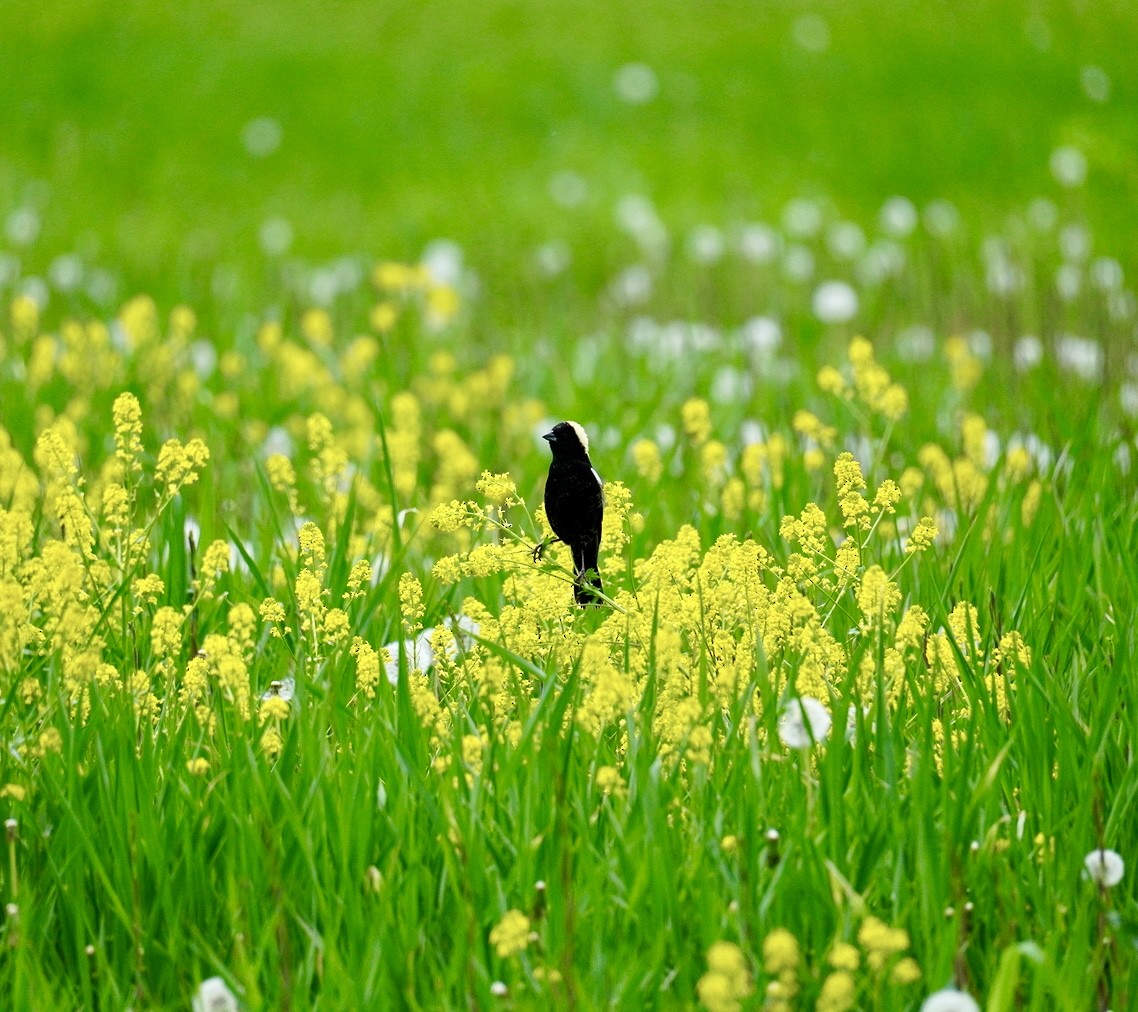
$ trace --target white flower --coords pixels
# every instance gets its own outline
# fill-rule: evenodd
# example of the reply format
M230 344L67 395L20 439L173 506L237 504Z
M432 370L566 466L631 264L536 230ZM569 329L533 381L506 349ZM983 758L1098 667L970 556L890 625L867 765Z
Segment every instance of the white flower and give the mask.
M774 353L780 345L782 338L781 327L777 320L769 317L762 316L749 319L743 326L740 333L740 337L743 344L751 353L762 356L766 356Z
M980 1012L980 1008L975 999L965 992L952 988L946 988L929 995L922 1004L919 1012Z
M18 246L27 245L35 241L40 232L41 226L40 216L34 208L28 207L16 208L8 217L4 228L9 241Z
M1090 274L1092 282L1103 291L1113 291L1121 288L1124 280L1124 271L1118 260L1110 257L1099 257L1092 261L1090 268Z
M464 254L461 246L454 240L443 238L430 241L425 248L420 260L421 265L426 268L435 283L455 287L461 284L464 271Z
M287 219L280 217L272 217L264 221L260 227L258 235L260 245L263 251L270 256L279 256L287 252L292 243L294 235L292 226Z
M1058 220L1058 209L1053 202L1045 198L1036 198L1029 205L1027 211L1027 217L1030 224L1037 231L1046 233L1051 231L1056 227Z
M789 280L799 282L806 282L812 277L815 267L814 256L809 248L800 244L793 244L786 249L782 264L784 273Z
M1056 355L1060 369L1074 373L1084 380L1095 381L1100 379L1103 362L1103 351L1101 345L1094 339L1068 334L1064 334L1057 337L1055 344Z
M237 1012L239 1006L236 997L225 983L221 977L215 976L202 981L192 1001L193 1012Z
M896 339L896 348L898 355L906 362L922 362L931 359L936 349L936 339L935 334L931 328L923 325L913 325L898 332Z
M826 243L831 255L838 259L847 260L856 259L864 251L866 243L865 236L861 228L852 222L838 222L829 228L826 235Z
M506 997L508 994L508 988L506 984L500 980L496 980L491 984L490 989L491 994L496 997Z
M723 256L725 245L723 234L717 227L707 224L696 226L689 235L687 245L688 253L692 260L699 264L708 265L718 262Z
M1076 299L1080 293L1082 286L1082 274L1080 268L1074 263L1064 263L1056 270L1055 281L1055 287L1061 299L1066 302L1070 302Z
M564 242L557 240L551 240L539 246L535 252L535 263L540 273L546 277L554 277L564 272L569 265L571 257L569 248Z
M271 117L259 117L248 122L242 131L242 142L247 152L255 157L264 157L272 153L280 146L283 136L283 131L279 122Z
M795 43L803 49L815 53L823 52L828 48L830 41L830 32L827 22L817 14L804 14L796 18L792 27L792 36Z
M48 275L51 282L58 290L66 292L74 291L82 281L83 267L81 259L75 254L63 254L54 258L48 268Z
M610 291L615 301L623 305L633 305L640 304L648 300L652 293L653 284L651 273L645 265L633 265L624 269L612 282L610 286Z
M1105 102L1109 99L1111 90L1111 79L1104 69L1096 65L1087 65L1082 68L1080 74L1081 84L1085 94L1093 101L1099 103Z
M761 223L756 223L743 226L737 240L737 248L743 258L754 264L765 264L771 262L779 252L780 242L778 233L769 226Z
M615 73L613 83L614 91L621 100L627 103L637 105L648 103L657 95L659 87L657 76L651 67L643 63L629 63L620 67Z
M1082 185L1085 180L1087 172L1087 161L1085 155L1077 148L1070 146L1061 146L1053 151L1050 157L1050 165L1051 171L1057 182L1061 185L1068 188L1074 188Z
M571 170L563 170L554 174L549 183L549 193L553 200L562 207L570 208L578 206L584 202L588 194L588 184L585 178L578 173Z
M1123 410L1129 417L1133 418L1138 417L1138 383L1129 382L1123 384L1120 388L1119 395L1120 403Z
M814 744L823 742L828 736L832 722L831 716L824 704L815 698L806 696L798 699L790 699L783 706L778 726L778 733L783 744L789 748L800 749L808 749Z
M929 233L939 238L945 238L956 232L960 228L961 220L959 211L950 201L939 199L929 203L924 210L924 225Z
M408 670L426 672L434 662L434 654L430 642L434 629L433 627L422 630L414 639L402 640L403 651L407 659ZM398 686L399 670L400 643L396 641L383 646L390 660L385 663L385 675L391 686Z
M292 702L295 696L295 677L288 677L282 680L275 680L271 683L269 688L261 696L262 701L276 697L288 702Z
M1100 849L1089 852L1084 860L1085 876L1101 886L1108 888L1115 886L1122 880L1125 870L1124 861L1120 854L1115 851L1107 849Z
M812 302L813 312L821 322L829 324L840 324L848 322L857 314L859 304L856 292L850 285L842 281L827 281L820 284L814 292Z
M805 198L795 198L788 203L784 209L783 216L783 226L787 233L796 238L809 238L814 236L820 231L822 224L822 210L818 202Z
M1061 229L1059 235L1059 246L1061 254L1066 260L1081 262L1089 256L1092 244L1092 237L1087 228L1078 224L1067 224Z
M913 232L918 222L918 216L916 207L908 198L901 196L894 196L885 202L881 210L879 218L882 229L889 235L895 238L905 238Z
M1013 357L1015 365L1018 371L1025 372L1037 367L1041 362L1043 355L1043 348L1039 338L1032 335L1024 335L1016 341L1013 351Z

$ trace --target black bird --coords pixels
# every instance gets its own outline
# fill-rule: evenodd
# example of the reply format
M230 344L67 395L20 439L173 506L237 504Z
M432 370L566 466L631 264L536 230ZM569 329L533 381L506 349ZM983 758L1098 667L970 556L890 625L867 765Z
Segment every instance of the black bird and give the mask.
M603 590L598 571L598 557L601 537L604 502L601 479L592 465L588 453L588 437L581 425L572 421L562 421L542 437L550 443L553 458L546 483L544 500L547 517L556 539L563 542L571 549L576 573L574 594L577 605L601 604L597 593ZM543 541L534 551L535 561L541 558L547 543Z

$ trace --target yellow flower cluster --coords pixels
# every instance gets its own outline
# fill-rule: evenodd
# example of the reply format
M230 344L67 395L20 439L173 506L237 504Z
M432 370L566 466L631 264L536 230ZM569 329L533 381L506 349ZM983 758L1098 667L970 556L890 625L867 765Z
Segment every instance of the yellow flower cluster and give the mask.
M531 923L528 917L519 910L510 908L496 926L491 929L489 937L490 944L494 946L498 956L502 958L508 958L523 951L529 944Z
M707 954L707 971L700 979L697 985L697 993L701 1004L711 1012L738 1012L744 1000L750 996L753 990L744 955L737 945L720 940L710 947Z

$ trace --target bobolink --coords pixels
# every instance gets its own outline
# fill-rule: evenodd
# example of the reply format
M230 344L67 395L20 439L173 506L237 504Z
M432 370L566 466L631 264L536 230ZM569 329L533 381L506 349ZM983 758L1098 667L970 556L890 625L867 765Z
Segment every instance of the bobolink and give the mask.
M603 590L598 571L598 560L604 504L601 479L592 465L588 453L588 437L581 425L572 421L562 421L542 437L549 442L553 456L546 484L544 502L548 521L556 539L565 543L571 550L576 574L574 590L577 605L600 604L597 593ZM545 541L534 552L535 559L539 559L545 548Z

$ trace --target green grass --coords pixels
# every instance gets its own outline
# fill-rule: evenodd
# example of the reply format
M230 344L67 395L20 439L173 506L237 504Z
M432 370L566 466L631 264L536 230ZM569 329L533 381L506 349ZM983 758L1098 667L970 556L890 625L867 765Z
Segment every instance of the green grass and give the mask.
M792 932L800 954L788 1008L815 1008L835 941L860 946L856 1007L907 1010L952 983L990 1009L1126 1009L1137 1000L1135 609L1138 605L1134 309L1126 282L1058 296L1063 227L1085 227L1094 252L1136 268L1130 8L1032 7L1052 31L1045 53L1025 33L1026 9L831 6L689 7L252 5L166 10L85 5L0 12L0 211L38 206L44 231L0 282L0 814L10 819L0 871L0 990L5 1008L185 1009L203 979L219 974L247 1008L695 1008L714 942L737 944L758 1010L778 980L762 950L773 929ZM632 510L601 559L613 609L573 609L563 554L448 583L433 565L475 545L533 544L547 458L542 426L568 416L587 425L599 473L631 490ZM845 536L832 467L845 448L863 459L869 491L919 465L925 482L897 503L901 518L936 517L938 542L914 559L884 524L868 539L852 586L826 584L832 568L781 583L772 568L797 565L782 522L815 502L824 510L827 560ZM440 234L458 239L479 283L461 282L458 315L441 327L424 320L421 291L382 293L363 275L327 302L328 340L311 316L313 273L333 257L413 260ZM898 238L901 266L885 278L827 248L828 226L849 219L879 244L877 211L889 195L956 203L960 229ZM132 558L103 508L117 473L112 404L126 390L142 402L143 443L130 526L150 543ZM819 367L841 367L858 332L910 398L899 420L818 388ZM438 502L474 500L480 471L509 472L528 508L509 511L512 527L439 533L428 520ZM51 287L38 320L17 295L67 250L112 273L118 296ZM807 281L737 253L735 226L766 219L816 260ZM466 615L483 623L455 658L417 675L404 635ZM870 916L903 931L922 978L906 985L870 968L862 933ZM779 712L796 694L820 696L834 717L827 740L800 752L780 741ZM665 256L643 251L613 221L613 203L630 191L650 195L672 244ZM156 480L166 439L209 446L200 478L167 497ZM902 601L876 633L856 591L871 563L893 575ZM612 73L630 59L655 67L661 94L638 108L613 96ZM827 278L848 279L859 301L848 323L820 322L811 297ZM1048 157L1058 143L1078 144L1091 165L1086 186L1063 192L1049 176ZM927 611L930 627L896 673L888 654L896 618L911 604ZM391 649L399 676L362 692L352 639ZM303 615L306 568L347 618L341 639ZM259 161L241 147L242 127L261 114L280 120L283 146ZM717 264L697 264L683 251L690 226L723 227L729 248ZM779 224L788 199L817 197L825 227L797 240ZM1083 859L1098 846L1120 851L1128 871L1109 891L1086 880ZM520 953L501 955L490 936L508 910L522 911L534 933ZM978 249L998 236L1022 283L1001 295ZM582 208L559 209L546 190L561 169L579 171L590 188ZM831 46L813 54L789 42L796 16L822 12ZM568 242L572 265L552 279L536 275L532 249L550 238ZM279 214L297 231L288 256L262 256L256 230ZM683 426L691 397L705 399L722 467ZM924 652L963 601L977 608L973 625L944 640L941 669ZM652 284L643 302L613 296L612 278L640 263ZM80 472L67 480L37 446L54 427ZM1110 73L1110 100L1092 104L1077 83L1086 63ZM783 438L785 462L750 473L746 446ZM748 344L746 320L777 320L782 339L764 350ZM993 652L1012 630L1031 648L1031 663L996 662ZM287 717L261 713L261 694L294 679ZM324 535L324 568L297 550L307 520ZM658 440L664 476L637 467L634 444ZM248 643L238 629L269 597L281 602L283 623L253 620ZM820 448L801 434L801 409L835 429ZM387 297L401 308L392 330L375 331L368 314ZM343 599L354 562L371 561L375 581ZM310 446L306 424L318 412L331 422L332 444ZM296 466L295 510L281 484L275 450ZM153 633L172 614L183 617L166 659ZM1031 226L1028 203L1053 199L1058 223ZM407 618L407 574L421 582L425 614ZM209 588L208 546L220 538L228 564ZM668 546L688 525L699 535L698 559ZM179 300L198 314L193 333L168 317ZM132 585L147 572L163 582L152 601Z
M612 230L612 206L624 192L645 192L681 229L705 221L779 217L786 200L803 193L834 198L842 212L864 221L892 194L956 201L972 219L1054 190L1047 159L1057 144L1074 142L1089 155L1091 184L1079 199L1101 241L1138 269L1127 249L1138 169L1133 104L1138 87L1127 41L1135 33L1135 16L1127 4L989 4L960 9L905 2L870 8L855 4L705 5L696 18L686 4L403 5L205 4L186 9L88 2L64 8L16 3L0 15L0 127L6 139L0 166L0 210L38 204L45 229L26 266L42 272L53 255L75 248L123 275L122 296L141 290L169 300L206 301L219 266L237 270L246 309L255 304L262 269L256 234L265 218L282 215L295 226L295 253L312 262L351 253L412 259L437 236L454 237L488 278L489 320L501 327L580 315L562 294L554 311L533 300L531 249L548 238L566 239L580 256L579 286L592 293L624 254ZM612 92L614 70L632 59L649 63L659 76L660 95L647 106L626 106ZM252 158L240 143L243 126L260 115L276 118L283 131L282 147L264 159ZM580 172L590 187L584 206L568 212L551 203L547 188L554 172ZM812 54L793 43L793 21L805 11L821 13L829 25L829 49ZM1096 105L1080 90L1079 72L1088 63L1107 70L1112 86L1108 102ZM1025 30L1032 15L1048 32L1049 48L1041 52Z

